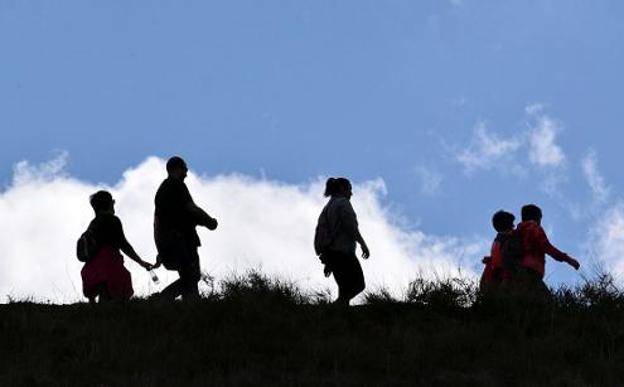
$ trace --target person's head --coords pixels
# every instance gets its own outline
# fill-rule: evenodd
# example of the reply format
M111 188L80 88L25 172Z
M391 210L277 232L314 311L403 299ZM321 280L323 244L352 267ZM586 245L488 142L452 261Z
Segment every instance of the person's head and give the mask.
M538 223L538 224L541 223L542 217L542 210L537 206L533 204L529 204L522 207L521 214L523 223L525 221L534 221Z
M492 223L494 228L497 232L504 232L508 231L513 230L514 226L515 216L508 212L501 210L494 214L492 219Z
M107 191L102 191L97 192L90 197L90 203L92 207L96 214L108 212L114 213L114 206L115 202L111 194Z
M351 183L348 179L343 177L337 178L329 178L326 183L326 188L324 193L325 197L342 196L349 198L351 198L352 194L352 187Z
M166 166L167 170L169 176L178 179L183 180L187 177L188 169L186 162L180 157L174 156L169 159Z

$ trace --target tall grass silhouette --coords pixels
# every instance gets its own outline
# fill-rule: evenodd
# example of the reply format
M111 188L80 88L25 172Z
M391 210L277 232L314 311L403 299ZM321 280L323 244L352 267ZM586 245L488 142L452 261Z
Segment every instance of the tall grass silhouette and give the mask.
M14 301L0 307L0 385L272 385L620 385L624 379L624 295L609 273L597 273L577 286L554 289L551 302L541 303L512 299L484 300L473 281L454 278L429 280L422 278L415 279L401 296L381 288L366 293L360 305L348 309L331 305L328 292L305 292L292 282L270 277L257 270L220 281L205 277L211 285L201 301L193 303L166 303L139 299L126 303L113 303L94 306L83 304L60 306Z

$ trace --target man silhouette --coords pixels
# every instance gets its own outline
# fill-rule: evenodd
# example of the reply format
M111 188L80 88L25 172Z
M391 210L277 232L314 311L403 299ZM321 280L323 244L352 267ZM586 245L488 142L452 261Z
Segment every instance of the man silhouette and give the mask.
M169 159L166 166L168 175L159 188L155 198L154 236L158 252L157 267L162 264L169 270L176 270L180 277L161 292L160 297L172 300L181 295L186 300L199 299L198 283L201 277L198 250L201 243L196 230L196 226L202 226L214 231L218 225L217 221L196 205L184 181L187 176L188 170L186 163L182 158L176 156Z

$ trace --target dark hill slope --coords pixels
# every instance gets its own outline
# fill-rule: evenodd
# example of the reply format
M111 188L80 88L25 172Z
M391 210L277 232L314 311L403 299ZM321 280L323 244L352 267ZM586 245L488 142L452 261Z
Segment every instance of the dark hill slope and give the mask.
M263 284L238 284L195 304L162 304L146 301L96 306L82 305L60 306L17 303L0 306L0 385L167 386L180 385L459 385L622 385L624 381L624 302L619 294L606 293L598 288L559 292L554 305L533 308L523 307L462 306L457 294L440 288L427 294L399 303L381 295L371 296L367 305L344 310L328 305L310 303L294 289L267 281Z

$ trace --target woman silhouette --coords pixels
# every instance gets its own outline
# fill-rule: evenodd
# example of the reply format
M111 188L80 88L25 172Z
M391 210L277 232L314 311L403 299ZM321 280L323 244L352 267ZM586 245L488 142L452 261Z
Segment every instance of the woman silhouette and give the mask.
M128 300L133 294L132 282L130 272L124 267L123 260L120 250L137 263L147 270L151 269L152 265L142 260L135 251L125 237L121 221L115 214L114 206L115 202L108 191L100 191L91 196L90 203L96 215L89 226L97 247L95 255L84 266L81 272L83 283L83 292L92 304L98 297L100 302L107 300Z
M356 214L349 199L353 196L351 182L345 178L329 178L326 183L325 197L330 197L319 218L315 236L315 250L325 267L325 274L328 278L332 273L339 289L339 296L335 303L349 305L350 301L365 289L365 282L361 266L356 255L356 243L360 243L363 259L369 259L370 251L359 230Z

